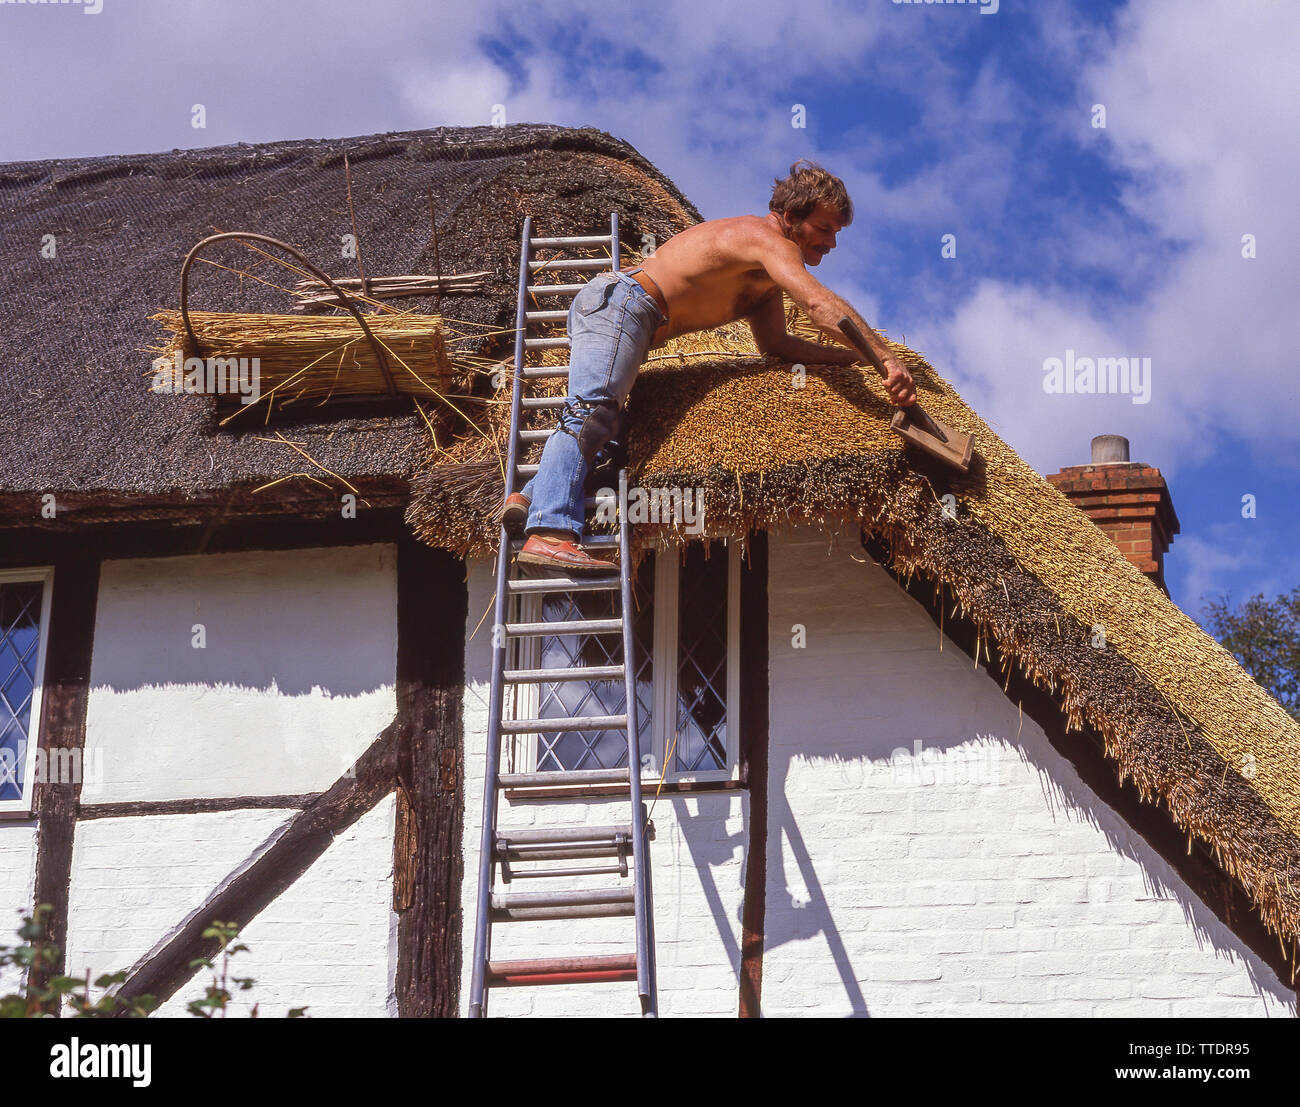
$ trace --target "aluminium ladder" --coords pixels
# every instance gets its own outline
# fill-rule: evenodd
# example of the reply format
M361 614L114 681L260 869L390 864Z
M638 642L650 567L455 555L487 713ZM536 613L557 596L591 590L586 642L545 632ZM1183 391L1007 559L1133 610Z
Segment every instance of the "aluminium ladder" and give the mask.
M627 471L619 470L616 535L587 535L583 548L617 546L621 560L606 574L580 577L520 577L513 553L523 545L502 527L498 554L485 781L469 1015L485 1017L490 988L636 980L642 1016L658 1015L648 839L653 835L641 796L630 567L630 533L627 518ZM612 213L608 236L534 237L531 217L525 217L521 245L513 380L505 495L518 490L539 465L524 462L526 449L554 431L521 430L521 411L562 408L565 397L523 397L532 380L568 378L568 366L526 366L530 352L569 347L568 337L527 337L529 325L564 322L565 310L528 310L529 298L576 296L583 283L533 284L544 270L562 275L619 269L618 213ZM493 925L523 925L536 920L632 917L635 927L634 954L584 955L503 961L491 960ZM627 743L627 768L502 773L502 745L524 735L561 734L579 731L625 731ZM626 705L622 715L569 715L556 718L503 718L505 688L513 687L516 708L522 688L562 682L606 682L623 681ZM609 801L609 785L627 785L630 799L628 821L614 826L544 826L520 830L498 829L500 798L508 789L511 802ZM527 669L520 664L523 640L572 634L620 636L622 663ZM616 618L528 621L523 602L553 593L605 592L613 598ZM617 875L631 881L575 890L523 893L497 888L524 877L580 878ZM612 864L528 870L527 863L582 860L613 858ZM608 247L609 257L580 256L533 260L537 250L579 253Z

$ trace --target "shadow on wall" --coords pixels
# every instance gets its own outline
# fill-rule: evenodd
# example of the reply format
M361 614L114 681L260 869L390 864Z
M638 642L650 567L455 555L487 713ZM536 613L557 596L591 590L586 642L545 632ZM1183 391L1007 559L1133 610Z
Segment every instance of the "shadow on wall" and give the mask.
M892 959L934 966L916 977L943 998L945 965L957 966L963 954L928 951L936 933L910 930L912 920L892 907L934 915L936 932L951 933L969 916L969 930L1025 932L1055 928L1052 912L1093 926L1114 882L1122 884L1115 901L1176 900L1196 944L1241 960L1255 990L1290 1008L1296 998L1264 963L1237 939L1154 850L1085 784L1032 720L1023 719L998 685L949 640L940 654L937 629L924 611L875 562L837 551L811 571L808 564L825 553L824 537L785 550L771 577L769 796L764 976L804 962L803 953L773 959L773 951L822 935L842 995L831 1001L823 987L817 1007L846 1005L855 1017L870 1016L870 974ZM1120 869L1076 872L1079 856L1089 852L1137 861L1144 889L1137 895ZM793 649L788 627L806 623L807 647ZM976 895L948 895L943 888L957 879ZM1021 766L1031 766L1039 776L1036 790ZM1018 880L1015 867L1028 856L1031 865Z

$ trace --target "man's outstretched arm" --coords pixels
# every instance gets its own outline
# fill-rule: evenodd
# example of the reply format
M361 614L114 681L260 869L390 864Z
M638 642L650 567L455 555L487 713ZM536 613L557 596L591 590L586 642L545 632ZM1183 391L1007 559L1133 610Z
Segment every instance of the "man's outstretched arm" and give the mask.
M764 236L758 243L759 260L777 285L786 291L820 329L842 345L848 345L848 341L838 329L838 320L848 315L863 334L869 347L887 370L885 387L894 403L904 407L915 402L915 389L911 375L884 341L847 302L815 279L807 270L795 244L776 236ZM816 354L810 354L808 360L816 364ZM802 342L791 336L787 336L788 342ZM811 343L806 343L813 350L823 349ZM780 314L779 299L775 299L776 311ZM855 352L852 361L861 360ZM784 333L784 321L782 317L781 328Z
M754 335L756 344L761 353L771 355L793 363L841 365L850 365L860 361L860 354L838 345L820 344L789 334L787 330L781 288L776 288L745 317Z

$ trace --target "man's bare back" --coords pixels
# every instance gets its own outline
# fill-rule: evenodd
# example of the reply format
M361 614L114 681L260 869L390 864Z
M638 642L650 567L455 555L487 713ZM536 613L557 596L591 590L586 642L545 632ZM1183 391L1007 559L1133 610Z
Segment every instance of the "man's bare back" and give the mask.
M890 372L885 385L895 403L906 405L915 401L912 378L886 345L848 303L814 279L805 266L816 265L834 246L843 222L835 210L820 203L806 219L794 221L773 212L763 217L749 215L711 220L694 226L669 239L641 264L644 272L655 282L667 302L669 321L656 332L652 344L656 346L679 335L709 329L744 317L749 323L760 351L792 362L847 365L860 361L858 353L842 346L823 346L787 334L781 293L783 289L826 334L844 343L836 325L845 314L853 319Z
M655 337L655 344L680 335L710 328L744 317L777 286L766 270L752 258L755 237L775 233L762 217L748 215L701 222L666 241L641 267L657 284L668 302L670 321Z

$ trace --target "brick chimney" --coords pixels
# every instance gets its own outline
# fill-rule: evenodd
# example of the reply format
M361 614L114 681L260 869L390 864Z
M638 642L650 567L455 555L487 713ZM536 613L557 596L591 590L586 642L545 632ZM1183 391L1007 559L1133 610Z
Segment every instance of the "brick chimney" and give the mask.
M1167 593L1163 571L1163 557L1180 528L1166 483L1157 468L1129 461L1129 440L1119 435L1100 435L1092 439L1092 464L1068 467L1046 478L1091 518L1110 537L1129 560Z

